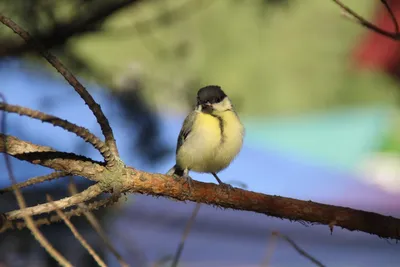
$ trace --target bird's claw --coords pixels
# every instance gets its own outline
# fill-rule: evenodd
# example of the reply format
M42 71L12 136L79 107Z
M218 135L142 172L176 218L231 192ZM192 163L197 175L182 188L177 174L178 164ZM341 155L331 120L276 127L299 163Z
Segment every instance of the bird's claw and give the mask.
M189 176L185 176L181 177L186 180L185 181L184 183L187 183L189 188L189 192L191 193L193 186L193 181L191 177Z
M192 178L190 176L186 175L180 176L175 174L174 176L173 174L174 178L183 180L183 184L186 184L187 183L189 188L189 192L191 192L193 187L193 185Z
M232 185L225 183L220 183L219 185L224 189L230 191L228 190L233 190L234 187Z

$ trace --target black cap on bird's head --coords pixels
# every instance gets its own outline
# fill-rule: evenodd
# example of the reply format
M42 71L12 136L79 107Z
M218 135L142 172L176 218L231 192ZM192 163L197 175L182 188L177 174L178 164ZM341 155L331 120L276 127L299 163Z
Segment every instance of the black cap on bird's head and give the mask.
M219 103L220 102L227 96L223 91L220 86L214 85L210 85L204 87L200 89L199 90L197 94L197 103L198 105L211 104Z

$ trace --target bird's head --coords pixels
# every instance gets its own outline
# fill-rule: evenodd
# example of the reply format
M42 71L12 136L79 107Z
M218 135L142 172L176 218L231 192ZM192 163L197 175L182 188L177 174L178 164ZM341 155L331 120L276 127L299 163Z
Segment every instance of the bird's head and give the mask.
M198 90L197 97L197 110L205 113L222 112L232 109L232 104L228 97L221 88L220 86L214 85L210 85L202 88Z

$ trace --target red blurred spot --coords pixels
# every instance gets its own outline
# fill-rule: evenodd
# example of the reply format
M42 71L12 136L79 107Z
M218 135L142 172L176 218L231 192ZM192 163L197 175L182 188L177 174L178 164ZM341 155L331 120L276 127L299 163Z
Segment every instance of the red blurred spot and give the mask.
M400 79L400 41L396 41L367 29L364 35L356 46L352 54L352 59L355 63L357 68L365 68L383 71ZM376 13L371 22L377 26L388 31L394 32L395 28L391 18L385 7L380 3L378 3ZM396 0L389 0L387 1L393 12L398 22L400 23L400 1Z

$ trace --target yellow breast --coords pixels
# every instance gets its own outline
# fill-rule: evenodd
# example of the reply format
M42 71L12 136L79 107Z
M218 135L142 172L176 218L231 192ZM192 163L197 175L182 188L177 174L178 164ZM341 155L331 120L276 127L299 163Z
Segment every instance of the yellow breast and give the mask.
M199 172L218 172L227 167L239 152L242 146L243 134L243 127L235 113L228 111L220 114L214 114L212 115L199 112L193 124L191 132L185 142L179 150L177 156L177 162L180 167Z
M244 132L244 128L240 121L238 117L234 112L230 111L226 111L218 114L223 122L223 135L220 147L217 151L216 155L216 159L219 163L221 170L227 167L237 155L240 151L242 147L243 141Z

